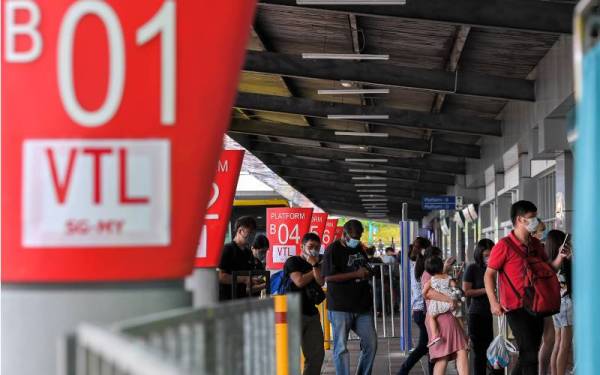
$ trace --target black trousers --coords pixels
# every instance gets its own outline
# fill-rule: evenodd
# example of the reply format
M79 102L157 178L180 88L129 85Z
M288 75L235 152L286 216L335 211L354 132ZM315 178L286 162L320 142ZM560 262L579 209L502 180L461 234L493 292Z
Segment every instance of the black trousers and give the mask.
M540 317L535 317L526 312L523 308L507 312L507 319L514 336L516 340L519 351L519 356L517 364L510 375L538 375L538 353L541 345L541 341L543 333L544 319Z
M398 375L408 375L410 371L421 358L422 357L428 354L428 336L425 323L425 312L421 311L413 311L413 319L415 323L419 328L419 340L417 345L404 362L399 370ZM429 373L431 375L433 375L433 363L428 361Z
M468 326L469 336L472 345L471 358L471 364L474 375L485 375L489 373L492 374L502 374L505 372L501 370L499 371L489 370L487 364L487 350L493 339L493 319L492 315L489 311L488 313L476 314L468 314Z

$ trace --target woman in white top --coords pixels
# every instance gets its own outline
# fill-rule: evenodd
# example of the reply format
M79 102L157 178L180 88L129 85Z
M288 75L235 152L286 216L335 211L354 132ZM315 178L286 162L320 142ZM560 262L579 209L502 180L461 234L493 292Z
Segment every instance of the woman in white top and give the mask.
M424 251L431 246L431 242L427 239L422 237L417 237L411 246L409 256L411 261L410 268L411 303L412 311L412 316L415 323L419 328L419 340L417 345L404 362L399 370L398 375L408 375L410 371L414 366L423 356L428 354L428 350L427 345L429 340L425 324L425 316L426 314L420 279L424 271ZM433 364L429 363L429 374L433 373Z

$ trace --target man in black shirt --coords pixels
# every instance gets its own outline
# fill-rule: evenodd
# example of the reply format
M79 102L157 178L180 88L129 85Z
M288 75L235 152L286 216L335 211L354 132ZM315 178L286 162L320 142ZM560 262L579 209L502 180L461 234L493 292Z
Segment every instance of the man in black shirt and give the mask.
M232 284L233 280L232 273L236 271L250 271L254 270L254 257L249 247L256 231L256 222L253 217L244 216L237 219L234 226L234 237L232 241L224 246L218 268L219 288L219 301L232 300ZM250 277L246 276L238 276L237 281L236 298L243 298L248 296L247 288L250 283ZM258 284L258 280L253 280L253 285Z
M363 231L362 224L357 220L350 220L344 224L343 238L332 243L326 250L323 265L323 275L327 284L327 300L329 312L329 318L333 326L334 360L337 375L345 375L350 373L350 356L346 346L350 330L354 331L359 337L361 351L356 374L365 375L371 374L377 349L377 337L374 326L371 288L368 281L370 277L367 255L362 248L360 241Z
M306 233L302 240L302 252L300 256L293 256L287 259L284 266L284 275L290 277L292 284L289 290L292 292L297 291L301 293L302 317L302 337L301 346L305 358L303 375L320 375L324 357L323 334L321 326L319 314L314 302L309 298L308 289L320 289L324 282L321 276L319 260L320 238L314 233Z

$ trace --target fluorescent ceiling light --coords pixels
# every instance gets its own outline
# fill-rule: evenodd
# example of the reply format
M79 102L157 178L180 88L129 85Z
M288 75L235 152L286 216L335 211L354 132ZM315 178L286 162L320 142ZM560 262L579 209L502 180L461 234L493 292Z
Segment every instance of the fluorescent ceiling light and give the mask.
M385 120L389 119L389 115L335 115L331 115L331 114L327 116L328 119L343 120Z
M351 158L347 158L346 157L345 162L359 162L380 163L384 163L388 162L388 159L369 159Z
M353 180L387 180L387 178L386 177L372 176L365 176L363 177L352 177Z
M354 173L379 173L386 174L387 172L387 170L376 170L358 169L349 169L349 172Z
M344 144L340 144L339 147L341 149L353 149L366 150L367 148L366 146L352 145Z
M387 184L385 183L380 183L366 184L362 184L358 183L360 184L354 184L355 187L387 187Z
M389 54L347 54L325 53L302 53L302 59L322 59L345 60L389 60ZM312 1L310 0L297 0L300 1ZM325 5L324 3L318 3L321 5ZM340 3L336 3L337 5L341 5ZM333 1L329 0L327 1Z
M375 211L367 210L366 214L386 214L390 212L389 210L381 210Z
M386 198L361 198L362 202L386 202L389 200Z
M368 137L384 137L386 138L390 135L387 133L380 133L360 132L351 132L339 131L335 131L334 134L338 136L347 136Z
M318 95L352 95L373 94L389 94L390 90L388 89L322 89L317 91Z
M387 191L384 189L358 189L360 190L356 190L356 192L361 193L384 193Z
M359 197L364 198L380 198L385 197L384 195L370 194L360 194Z

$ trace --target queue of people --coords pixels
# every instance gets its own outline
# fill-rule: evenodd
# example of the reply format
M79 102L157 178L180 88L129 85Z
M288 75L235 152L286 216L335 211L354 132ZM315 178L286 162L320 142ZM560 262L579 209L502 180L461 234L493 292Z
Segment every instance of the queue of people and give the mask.
M494 337L494 316L506 315L519 351L511 375L565 375L572 360L572 343L571 250L567 235L559 230L541 231L535 204L520 200L511 206L512 232L496 244L486 238L478 242L473 253L474 262L466 267L461 283L450 275L456 259L442 259L442 251L425 238L417 236L409 250L412 318L419 331L418 342L400 368L399 375L409 374L422 357L427 356L429 374L445 375L449 361L455 361L458 375L479 375L504 373L488 367L486 352ZM284 266L284 274L290 281L288 291L301 293L302 313L302 350L305 358L303 374L320 374L324 358L322 327L316 306L326 298L333 336L333 360L337 375L350 374L350 357L347 344L351 330L360 338L360 351L356 374L371 374L377 350L377 335L373 318L374 308L383 309L386 301L376 298L374 307L371 281L383 269L372 265L397 261L393 249L386 249L383 259L377 256L375 247L367 248L359 241L364 231L360 221L350 220L344 224L342 238L330 244L323 255L319 255L320 239L314 232L303 235L300 255L289 257ZM232 299L232 271L264 270L265 255L269 245L267 237L255 235L256 223L252 218L243 217L236 220L233 240L224 248L219 269L220 296L222 300ZM237 298L252 295L265 288L264 279L240 276L237 280ZM463 294L469 300L465 326L458 309ZM534 285L539 275L551 275L543 286ZM554 282L560 285L560 289L552 287ZM327 283L326 295L321 287Z

